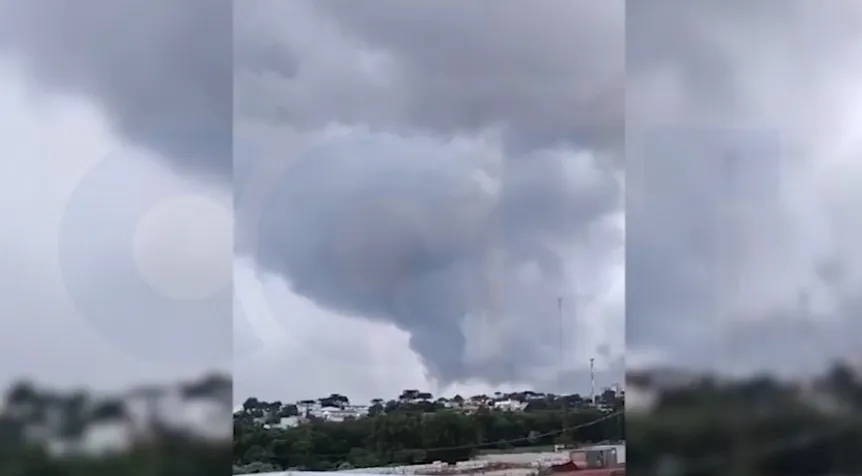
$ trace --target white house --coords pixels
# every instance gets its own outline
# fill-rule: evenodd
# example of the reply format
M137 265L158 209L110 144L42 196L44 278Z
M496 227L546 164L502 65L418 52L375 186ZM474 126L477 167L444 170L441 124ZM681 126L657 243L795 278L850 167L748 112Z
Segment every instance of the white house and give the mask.
M359 418L367 415L369 411L369 407L360 405L350 405L343 407L323 407L319 405L307 406L300 414L306 414L311 417L323 419L330 421L343 421L348 418Z
M494 408L506 411L523 411L526 407L528 403L523 403L516 400L507 399L507 400L494 401L493 406Z

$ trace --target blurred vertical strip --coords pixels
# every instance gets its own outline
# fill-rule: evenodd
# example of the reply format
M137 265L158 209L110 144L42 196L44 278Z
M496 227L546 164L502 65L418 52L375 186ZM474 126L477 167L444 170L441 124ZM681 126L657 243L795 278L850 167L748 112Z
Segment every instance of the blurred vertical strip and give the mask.
M627 181L633 193L627 197L627 341L628 347L627 472L636 475L808 475L859 474L862 468L859 445L862 440L862 375L847 363L847 335L857 335L858 292L845 290L846 270L858 265L857 253L837 245L855 231L834 218L857 206L856 193L837 189L842 177L858 173L835 144L846 143L848 132L858 141L858 126L842 109L859 94L860 70L846 67L850 45L859 44L862 19L858 2L841 0L818 6L802 1L634 0L627 2Z

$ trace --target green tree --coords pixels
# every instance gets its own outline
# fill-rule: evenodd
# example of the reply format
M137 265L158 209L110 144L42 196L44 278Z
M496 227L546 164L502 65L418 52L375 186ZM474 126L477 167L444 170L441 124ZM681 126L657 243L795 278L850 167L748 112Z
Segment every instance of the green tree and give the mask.
M123 422L127 420L124 397L105 397L96 399L82 391L64 393L44 390L31 383L14 385L6 394L7 403L0 412L0 475L55 476L72 476L120 474L134 476L167 476L172 475L199 476L226 473L231 464L229 453L230 443L226 438L221 441L201 438L188 431L169 431L151 421L153 429L148 438L137 441L124 451L102 455L87 453L76 447L81 441L81 437L91 426L113 420ZM64 439L72 452L67 454L50 453L44 444L47 439ZM36 428L48 432L43 439L23 437ZM33 417L42 414L52 418ZM56 420L57 425L45 426ZM33 407L41 410L32 412Z
M402 403L394 400L382 405L382 399L376 399L375 408L367 417L341 422L309 420L292 429L264 428L243 415L250 412L238 412L234 421L234 463L243 467L256 462L274 464L281 468L300 468L308 470L333 470L348 464L353 468L397 464L429 463L437 460L452 462L468 459L474 452L483 449L553 445L564 426L571 428L594 423L568 432L573 442L596 442L623 438L622 413L608 419L608 414L593 408L571 409L565 412L560 407L524 412L509 412L483 408L471 414L455 409L447 409L433 401L418 401L409 404L411 392L407 391ZM268 449L272 453L266 453L260 449Z
M845 366L836 365L812 386L778 381L764 376L735 381L720 381L708 376L695 379L688 385L659 389L659 398L653 410L628 416L627 469L631 474L654 474L661 466L676 465L683 474L716 475L730 474L783 475L862 474L862 455L858 450L862 444L862 405L855 405L846 397L862 390L862 382L857 374Z

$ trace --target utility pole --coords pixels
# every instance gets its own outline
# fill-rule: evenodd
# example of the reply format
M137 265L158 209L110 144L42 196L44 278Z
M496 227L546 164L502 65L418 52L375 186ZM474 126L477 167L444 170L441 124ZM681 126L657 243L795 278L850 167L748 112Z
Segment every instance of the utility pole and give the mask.
M728 335L724 330L730 327L734 318L735 304L739 290L739 262L740 258L739 213L737 178L739 164L737 155L727 154L723 160L725 185L730 197L720 197L719 244L717 258L720 292L718 297L719 317L724 331L719 333L724 337L723 347L732 369L736 370L736 351L732 335ZM748 445L745 424L738 411L733 411L731 420L735 437L731 450L730 470L735 474L743 474L751 470L747 459ZM745 403L734 398L730 405L744 405Z
M617 408L615 404L614 412L615 411L620 413L617 417L619 424L618 430L619 432L619 437L621 441L625 441L624 433L625 434L624 408ZM616 385L616 391L615 398L618 402L622 395L622 384L618 383Z
M561 423L561 440L565 442L568 441L567 429L568 413L568 400L565 398L564 385L565 353L564 330L563 297L558 297L558 304L559 330L559 350L560 368L558 385L560 388L563 411L563 417Z

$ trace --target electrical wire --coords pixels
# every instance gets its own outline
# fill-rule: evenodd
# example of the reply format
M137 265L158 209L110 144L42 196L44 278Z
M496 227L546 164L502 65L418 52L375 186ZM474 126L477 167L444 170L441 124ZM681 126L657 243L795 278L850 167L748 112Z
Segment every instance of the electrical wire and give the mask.
M553 431L536 435L529 436L506 440L443 447L429 448L417 448L416 451L423 451L427 453L435 452L477 449L504 444L510 444L526 442L542 438L555 436L587 427L624 415L624 411L617 411L603 416L594 420L577 425L563 428ZM314 454L315 457L331 459L340 458L345 458L352 455L349 453L344 453L340 454ZM283 460L293 456L307 456L287 453L271 457L270 459L277 460Z

